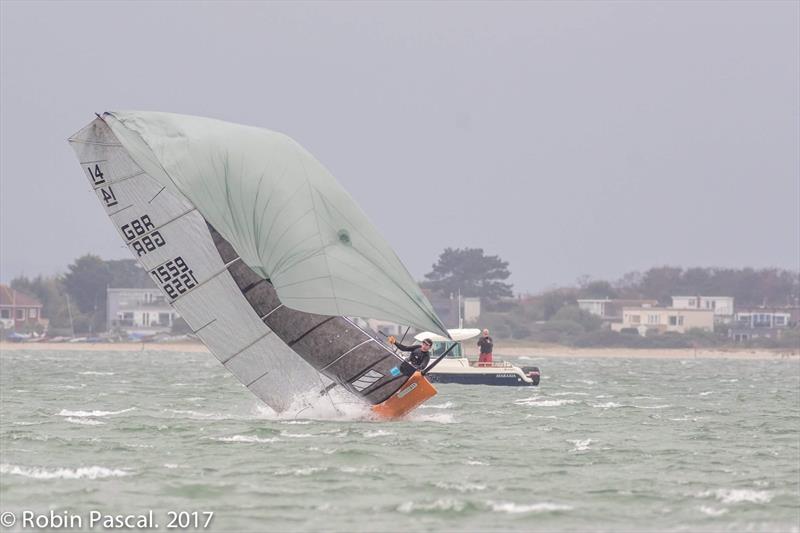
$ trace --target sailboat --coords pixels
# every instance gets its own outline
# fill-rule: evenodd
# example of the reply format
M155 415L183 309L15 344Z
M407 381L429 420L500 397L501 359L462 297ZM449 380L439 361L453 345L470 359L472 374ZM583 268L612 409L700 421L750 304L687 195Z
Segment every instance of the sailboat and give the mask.
M446 327L398 257L350 196L320 162L294 140L278 132L206 118L158 112L105 112L68 139L89 183L128 248L178 312L221 364L257 397L279 413L292 408L298 398L339 387L368 403L379 417L400 418L437 393L420 369L413 367L370 332L357 326L351 316L386 320L449 337Z

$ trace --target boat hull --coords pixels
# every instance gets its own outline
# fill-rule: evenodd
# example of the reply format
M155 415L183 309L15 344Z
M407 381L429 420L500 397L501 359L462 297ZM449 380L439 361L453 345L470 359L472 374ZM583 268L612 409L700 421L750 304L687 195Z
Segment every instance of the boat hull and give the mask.
M428 379L433 383L443 384L452 383L468 385L519 386L536 386L534 382L525 380L517 374L512 372L502 373L432 373L427 374Z

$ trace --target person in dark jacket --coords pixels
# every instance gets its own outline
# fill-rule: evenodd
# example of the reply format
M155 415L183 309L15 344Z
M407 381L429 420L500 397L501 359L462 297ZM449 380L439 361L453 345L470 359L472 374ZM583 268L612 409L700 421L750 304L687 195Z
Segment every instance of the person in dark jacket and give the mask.
M406 352L411 352L410 356L408 357L407 362L414 366L418 370L423 370L427 367L430 360L430 349L433 343L432 343L431 339L424 339L422 344L407 346L397 342L395 336L389 336L387 340L391 344L395 346L400 350Z
M493 358L492 354L493 348L493 341L489 334L489 329L483 329L481 338L478 340L477 344L480 349L480 355L478 361L478 366L491 366L493 362Z

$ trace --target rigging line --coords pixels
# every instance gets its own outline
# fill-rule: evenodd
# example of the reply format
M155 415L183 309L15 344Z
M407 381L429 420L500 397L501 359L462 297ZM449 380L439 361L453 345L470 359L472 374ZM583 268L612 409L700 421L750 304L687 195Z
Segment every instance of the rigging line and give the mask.
M371 339L376 340L377 344L390 354L394 356L401 361L405 361L406 360L392 352L381 342L377 338L366 331L359 326L353 321L348 317L342 316L343 319L358 330Z

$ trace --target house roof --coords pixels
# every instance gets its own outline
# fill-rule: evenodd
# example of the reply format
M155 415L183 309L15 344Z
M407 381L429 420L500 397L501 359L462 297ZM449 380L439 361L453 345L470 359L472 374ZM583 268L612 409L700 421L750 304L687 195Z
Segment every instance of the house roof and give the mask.
M13 306L22 307L42 307L42 304L35 298L26 294L11 288L9 286L0 284L0 305L9 307Z

